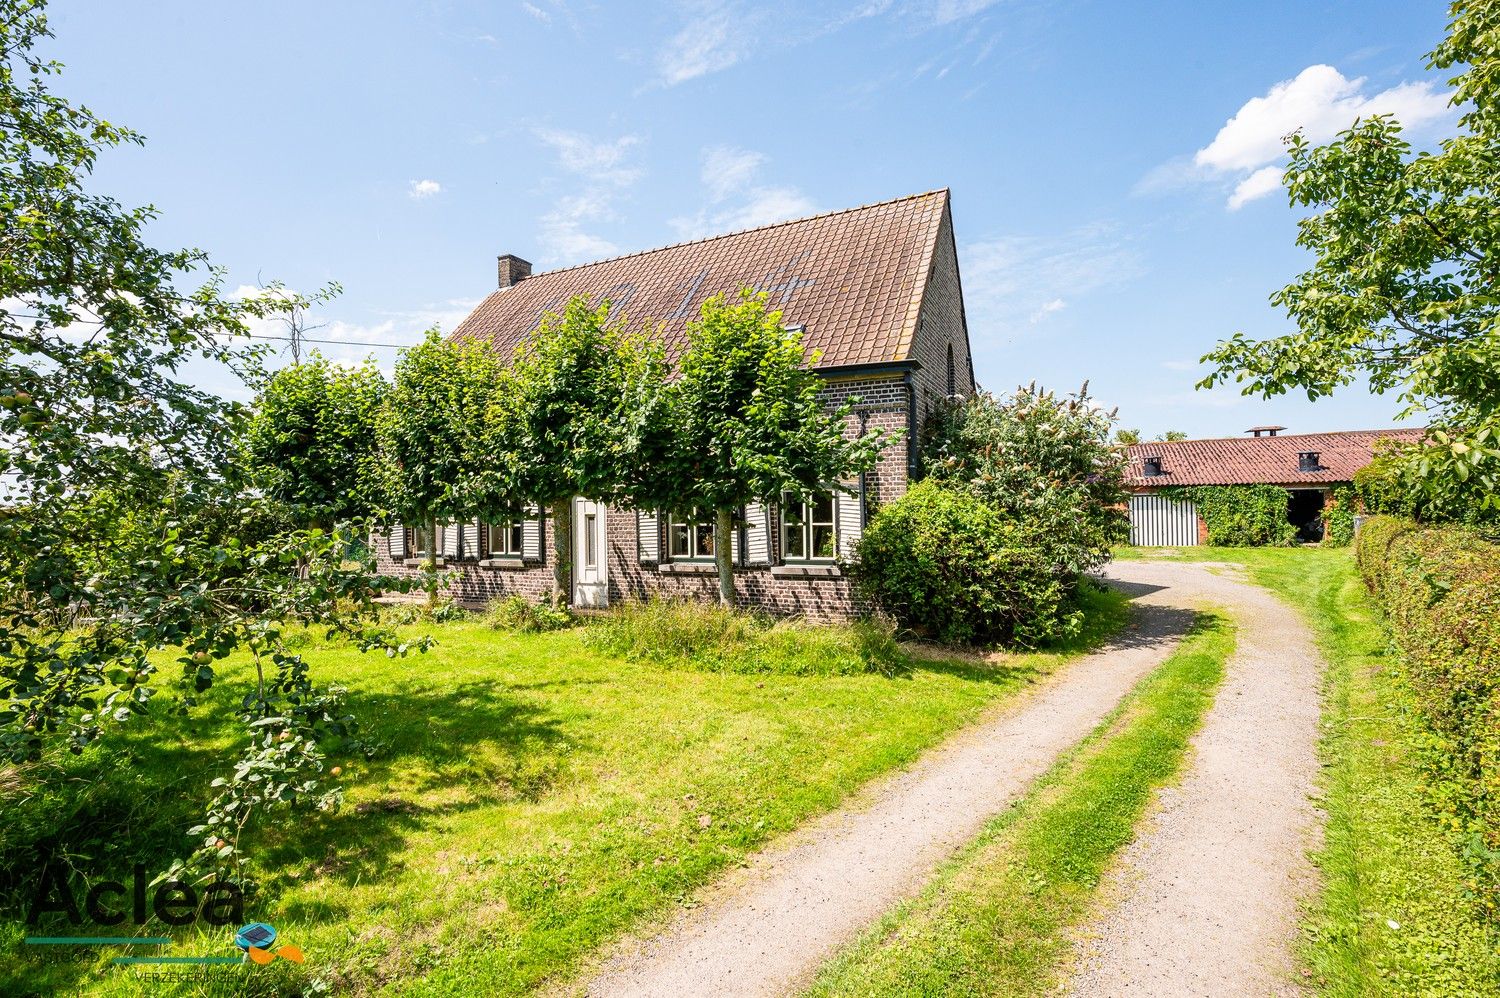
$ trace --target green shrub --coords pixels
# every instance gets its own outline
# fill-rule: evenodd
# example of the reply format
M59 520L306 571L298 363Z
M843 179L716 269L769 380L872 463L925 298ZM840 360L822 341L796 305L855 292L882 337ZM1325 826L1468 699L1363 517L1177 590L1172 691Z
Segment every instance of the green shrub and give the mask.
M1076 633L1082 622L1072 598L1078 577L1060 572L1034 535L969 494L927 479L912 487L905 495L881 509L864 531L853 570L857 591L915 633L950 643L994 641L1025 646L1064 639Z
M555 605L551 600L544 598L534 604L519 594L491 601L480 619L493 629L526 633L546 632L566 628L574 623L575 619L565 606Z
M1207 528L1208 542L1211 546L1249 547L1262 546L1287 546L1293 543L1297 530L1288 520L1288 491L1275 485L1235 485L1182 487L1162 489L1160 493L1171 498L1185 499L1194 503Z
M1500 548L1467 527L1430 528L1390 518L1375 518L1362 526L1356 549L1362 576L1390 617L1393 637L1402 655L1402 672L1414 696L1428 738L1425 753L1437 805L1449 823L1465 831L1465 857L1474 865L1488 914L1494 915L1500 902Z
M604 617L589 621L583 640L591 646L617 656L710 671L804 675L892 674L906 665L890 625L878 620L861 620L845 625L818 625L799 620L780 620L697 601L654 597L645 601L631 601L614 608Z
M1479 487L1450 489L1437 497L1426 491L1411 465L1403 462L1398 453L1383 453L1354 474L1353 485L1363 511L1371 515L1386 515L1410 519L1430 524L1465 524L1481 530L1490 537L1500 531L1500 510L1485 507L1486 497Z
M1325 546L1346 547L1353 541L1357 507L1355 489L1349 486L1340 486L1329 491L1322 515L1324 530L1323 542Z

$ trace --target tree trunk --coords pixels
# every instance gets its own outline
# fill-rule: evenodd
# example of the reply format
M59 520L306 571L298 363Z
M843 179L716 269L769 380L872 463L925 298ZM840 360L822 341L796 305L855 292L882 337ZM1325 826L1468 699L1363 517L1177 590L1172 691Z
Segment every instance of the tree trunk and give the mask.
M439 547L438 522L435 518L429 522L430 532L429 549L427 559L427 575L426 584L428 595L428 611L435 610L437 602L437 562Z
M571 604L572 546L572 519L573 501L571 497L550 503L550 510L553 523L553 596L555 605L563 606Z
M732 511L728 509L718 509L716 513L714 545L715 561L719 583L719 601L721 606L734 607L736 599L733 576L733 528Z

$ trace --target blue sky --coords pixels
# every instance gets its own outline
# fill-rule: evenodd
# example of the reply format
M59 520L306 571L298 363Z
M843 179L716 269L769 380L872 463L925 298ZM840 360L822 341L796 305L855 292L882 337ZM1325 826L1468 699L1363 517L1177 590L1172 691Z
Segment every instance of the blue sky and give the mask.
M977 373L984 386L1001 391L1032 380L1070 390L1086 379L1128 426L1225 436L1270 421L1301 431L1390 426L1398 403L1353 389L1327 402L1245 400L1232 391L1193 392L1199 355L1235 330L1262 337L1287 328L1266 298L1306 264L1294 242L1296 215L1277 186L1281 134L1302 125L1315 140L1371 111L1396 111L1420 145L1454 128L1443 78L1426 70L1423 56L1442 35L1447 5L1428 0L1337 2L926 2L609 4L562 0L479 3L212 3L159 0L151 4L54 3L48 54L68 64L60 91L147 135L147 147L109 153L97 180L124 201L158 206L157 242L206 248L237 285L275 278L301 290L337 279L345 294L319 313L320 338L407 344L433 321L448 329L494 285L494 256L511 251L546 269L720 231L950 186ZM395 350L338 346L330 355L393 361Z

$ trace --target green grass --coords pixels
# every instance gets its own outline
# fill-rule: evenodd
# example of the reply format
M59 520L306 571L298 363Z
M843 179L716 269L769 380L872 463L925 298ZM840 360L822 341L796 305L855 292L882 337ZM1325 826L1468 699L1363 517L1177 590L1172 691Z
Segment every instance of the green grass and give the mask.
M568 974L585 954L630 928L668 915L694 891L771 838L834 806L867 780L904 763L1059 665L1081 648L987 660L907 649L889 673L809 676L702 671L614 657L590 645L588 627L548 633L507 633L476 622L431 625L441 644L428 655L394 660L310 641L304 650L318 675L344 683L366 733L386 743L374 760L343 759L349 802L336 814L307 814L255 829L249 843L260 888L245 914L271 923L308 954L305 971L279 960L267 968L218 974L232 993L289 992L319 978L341 993L516 994ZM0 774L0 802L9 849L33 832L50 849L75 833L83 845L72 849L76 867L122 880L135 859L159 870L187 844L182 832L201 812L209 779L237 752L234 725L223 723L248 674L232 668L189 717L156 719L41 774ZM22 928L14 917L0 926L0 993L171 994L165 983L21 946ZM1123 598L1093 593L1090 639L1095 641L1125 619ZM227 934L181 932L174 954L223 953Z
M1307 912L1303 958L1309 984L1323 994L1344 996L1393 995L1500 995L1500 934L1479 915L1458 856L1465 844L1454 841L1425 803L1426 788L1417 759L1413 709L1401 686L1382 615L1359 581L1350 550L1181 548L1172 556L1244 564L1251 578L1302 610L1315 632L1328 663L1322 744L1323 806L1328 816L1324 843L1316 858L1322 874L1323 888Z
M1068 948L1068 932L1088 911L1101 875L1132 833L1153 792L1176 774L1189 740L1209 705L1235 643L1231 626L1219 616L1202 614L1189 637L1092 735L1057 764L1018 805L990 823L982 835L949 864L920 896L900 907L823 969L808 994L817 996L1000 995L1038 994L1056 991L1058 968Z

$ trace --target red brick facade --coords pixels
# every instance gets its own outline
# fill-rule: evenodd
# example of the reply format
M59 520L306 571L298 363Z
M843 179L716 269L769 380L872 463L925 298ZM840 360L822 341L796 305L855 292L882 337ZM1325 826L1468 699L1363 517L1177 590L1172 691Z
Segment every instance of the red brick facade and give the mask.
M899 281L911 301L911 320L867 333L895 346L875 362L853 361L862 356L861 308L841 308L827 281L820 286L819 312L807 315L808 342L833 344L850 362L831 364L828 351L816 369L828 379L822 396L831 407L858 399L847 423L850 436L873 429L885 431L888 440L877 465L857 482L858 497L839 499L860 504L840 524L839 550L846 551L850 536L882 506L903 494L920 462L911 437L939 401L950 394L969 396L975 389L951 217L946 192L931 196L892 203L907 213L932 210L926 246L916 245L901 258L911 260L911 271ZM742 528L734 582L740 605L782 615L798 615L817 620L846 619L861 612L841 563L786 564L778 512L774 503L768 504L769 564L744 564L746 545ZM642 558L637 512L611 508L606 519L608 602L653 596L717 600L717 577L711 563L666 558L666 530L658 530L658 551ZM449 595L465 606L479 606L499 597L518 595L535 601L552 591L553 522L544 516L539 560L491 562L469 557L442 566L450 577ZM853 271L841 277L851 303L881 290L852 262ZM416 573L415 563L393 560L386 535L373 538L382 573ZM461 334L474 335L500 307L492 300L459 328ZM855 328L831 329L836 316L846 316ZM900 309L887 309L879 314L900 320ZM874 206L882 220L888 217L890 206ZM646 267L656 251L635 257ZM815 263L817 245L806 252ZM524 288L535 279L525 278L516 286ZM788 307L788 322L799 317Z

